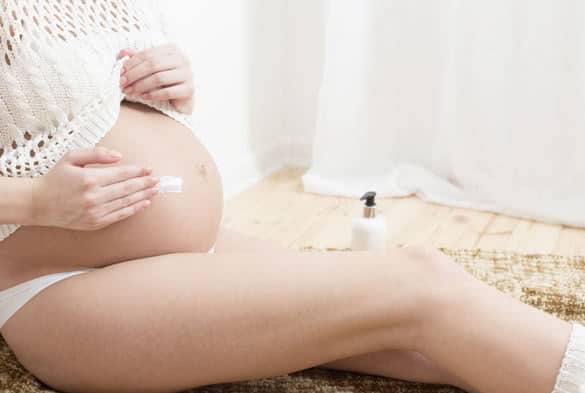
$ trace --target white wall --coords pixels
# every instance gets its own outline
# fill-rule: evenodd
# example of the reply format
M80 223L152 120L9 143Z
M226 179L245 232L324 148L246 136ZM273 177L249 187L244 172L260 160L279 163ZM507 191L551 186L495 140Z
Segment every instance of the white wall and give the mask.
M169 0L167 12L174 23L171 28L181 46L191 57L198 89L195 116L201 138L216 159L223 178L226 198L249 186L272 171L286 165L308 165L310 158L310 143L313 139L321 67L323 35L322 28L323 0Z

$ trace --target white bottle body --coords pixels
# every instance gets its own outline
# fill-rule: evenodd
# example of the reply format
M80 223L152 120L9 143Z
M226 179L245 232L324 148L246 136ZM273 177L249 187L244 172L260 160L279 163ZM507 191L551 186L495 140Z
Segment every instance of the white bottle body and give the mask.
M383 216L377 216L372 218L360 217L355 219L352 226L352 251L386 251L386 235L387 229L385 220Z

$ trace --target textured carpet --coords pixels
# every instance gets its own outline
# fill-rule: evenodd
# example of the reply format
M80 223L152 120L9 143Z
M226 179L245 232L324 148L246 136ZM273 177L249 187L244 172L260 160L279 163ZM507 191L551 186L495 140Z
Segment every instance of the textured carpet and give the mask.
M490 252L475 250L442 250L450 255L477 277L522 301L558 316L565 320L585 322L585 257L566 257L547 255L524 255L501 252ZM267 379L236 383L220 384L194 389L186 393L310 393L420 393L424 392L443 393L454 393L460 390L447 387L412 384L379 377L354 373L314 368ZM26 393L54 391L43 385L24 369L20 365L4 341L0 337L0 392Z

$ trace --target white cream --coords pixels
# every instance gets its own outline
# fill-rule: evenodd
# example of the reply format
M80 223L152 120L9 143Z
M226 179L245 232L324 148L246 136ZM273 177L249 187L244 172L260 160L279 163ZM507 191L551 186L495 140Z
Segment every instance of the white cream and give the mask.
M161 193L181 193L182 189L183 179L179 177L167 176L160 176L159 188Z

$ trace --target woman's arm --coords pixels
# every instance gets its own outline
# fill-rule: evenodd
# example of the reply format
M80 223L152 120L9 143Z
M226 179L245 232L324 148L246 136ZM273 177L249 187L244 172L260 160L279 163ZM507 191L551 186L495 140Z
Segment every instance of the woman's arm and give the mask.
M33 225L32 201L34 178L18 178L0 177L0 224L10 224Z

